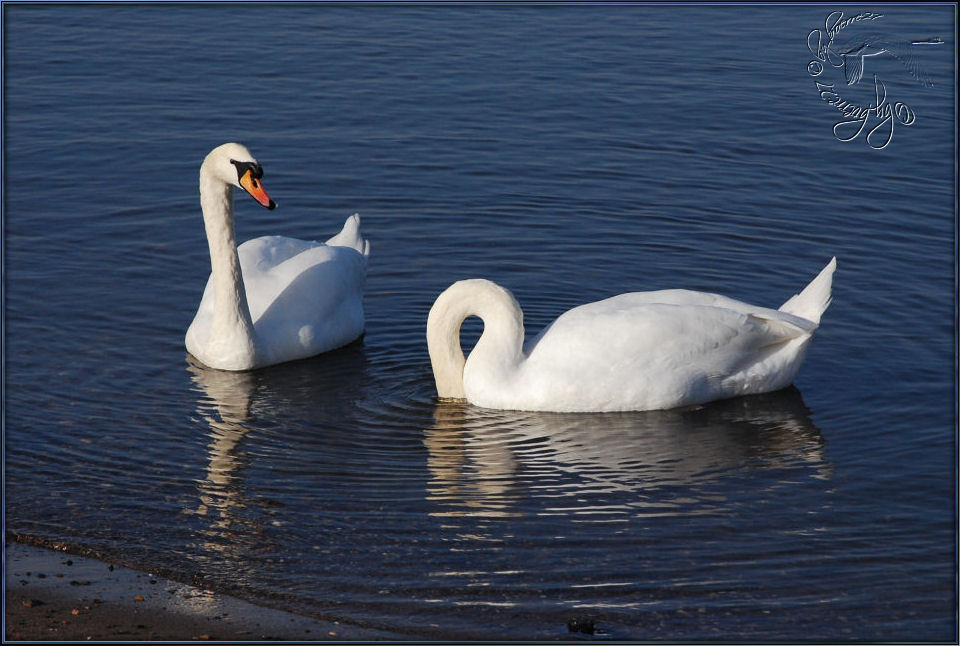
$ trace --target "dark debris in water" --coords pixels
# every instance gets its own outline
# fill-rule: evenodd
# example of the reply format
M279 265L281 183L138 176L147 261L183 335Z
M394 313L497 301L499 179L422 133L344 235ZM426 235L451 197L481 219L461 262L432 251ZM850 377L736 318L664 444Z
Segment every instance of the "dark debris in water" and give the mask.
M596 631L596 628L594 620L584 617L575 617L577 618L572 618L567 621L567 628L570 633L579 633L589 635L594 635Z

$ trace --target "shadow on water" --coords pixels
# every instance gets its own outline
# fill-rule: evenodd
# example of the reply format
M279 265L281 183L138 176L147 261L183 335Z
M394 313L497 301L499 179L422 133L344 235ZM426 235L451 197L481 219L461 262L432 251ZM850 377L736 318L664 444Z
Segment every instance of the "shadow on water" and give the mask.
M550 510L581 514L605 513L648 515L692 513L705 508L691 498L692 492L722 478L745 471L804 465L813 477L827 479L832 471L823 454L824 438L810 420L810 412L794 386L775 393L731 399L696 408L631 413L569 414L494 411L446 401L436 405L434 425L423 432L431 476L427 497L436 504L436 515L506 516L518 513L517 502L532 495L553 498Z

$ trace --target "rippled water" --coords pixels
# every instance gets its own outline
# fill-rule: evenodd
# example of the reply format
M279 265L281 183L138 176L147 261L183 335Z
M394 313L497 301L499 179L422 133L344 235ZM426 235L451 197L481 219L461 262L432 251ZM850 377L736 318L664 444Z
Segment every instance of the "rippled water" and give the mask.
M878 84L846 87L837 68L812 77L808 34L824 26L830 7L439 7L4 5L5 524L11 530L291 610L419 636L564 639L572 627L619 639L956 639L954 128L954 15L952 6L890 6L871 25L904 40L940 36L944 42L915 54L933 87L923 87L890 55L866 58L893 103L907 104L916 117L878 151L863 136L841 143L832 130L842 116L814 84L831 83L850 100L868 103ZM808 282L836 254L835 294L794 389L679 411L593 415L513 413L436 403L424 336L425 317L435 296L455 279L486 276L514 290L531 334L574 305L626 291L679 287L709 290L774 308ZM182 341L210 270L196 190L199 163L210 148L229 139L246 142L263 165L275 212L238 202L238 238L275 233L324 240L356 211L372 244L365 339L328 355L245 374L211 372L187 358ZM467 346L482 328L466 325Z

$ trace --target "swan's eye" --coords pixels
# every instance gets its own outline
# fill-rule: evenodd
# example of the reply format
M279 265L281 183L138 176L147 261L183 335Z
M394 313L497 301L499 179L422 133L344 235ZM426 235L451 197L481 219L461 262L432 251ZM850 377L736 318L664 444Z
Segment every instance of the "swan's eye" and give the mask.
M258 164L253 162L245 161L229 160L236 167L238 179L242 179L243 176L249 172L252 178L260 179L263 175L262 167Z

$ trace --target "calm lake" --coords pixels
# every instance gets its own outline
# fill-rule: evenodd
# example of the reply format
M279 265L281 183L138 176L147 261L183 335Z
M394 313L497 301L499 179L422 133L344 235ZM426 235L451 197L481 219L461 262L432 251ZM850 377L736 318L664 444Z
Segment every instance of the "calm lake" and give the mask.
M4 5L4 501L6 530L287 610L423 638L646 640L957 640L955 128L955 8L950 5L891 5L838 16L830 5L752 6L9 5ZM532 335L568 308L624 292L684 287L778 308L837 256L833 297L794 388L677 411L575 415L503 412L437 402L425 339L426 316L437 294L457 279L485 276L514 291ZM206 152L226 141L243 141L263 165L274 212L237 198L237 239L273 234L325 240L355 211L371 244L363 341L312 359L240 374L207 370L187 357L183 341L210 270L196 182ZM475 319L463 328L467 347L483 329ZM874 49L838 51L842 38Z

